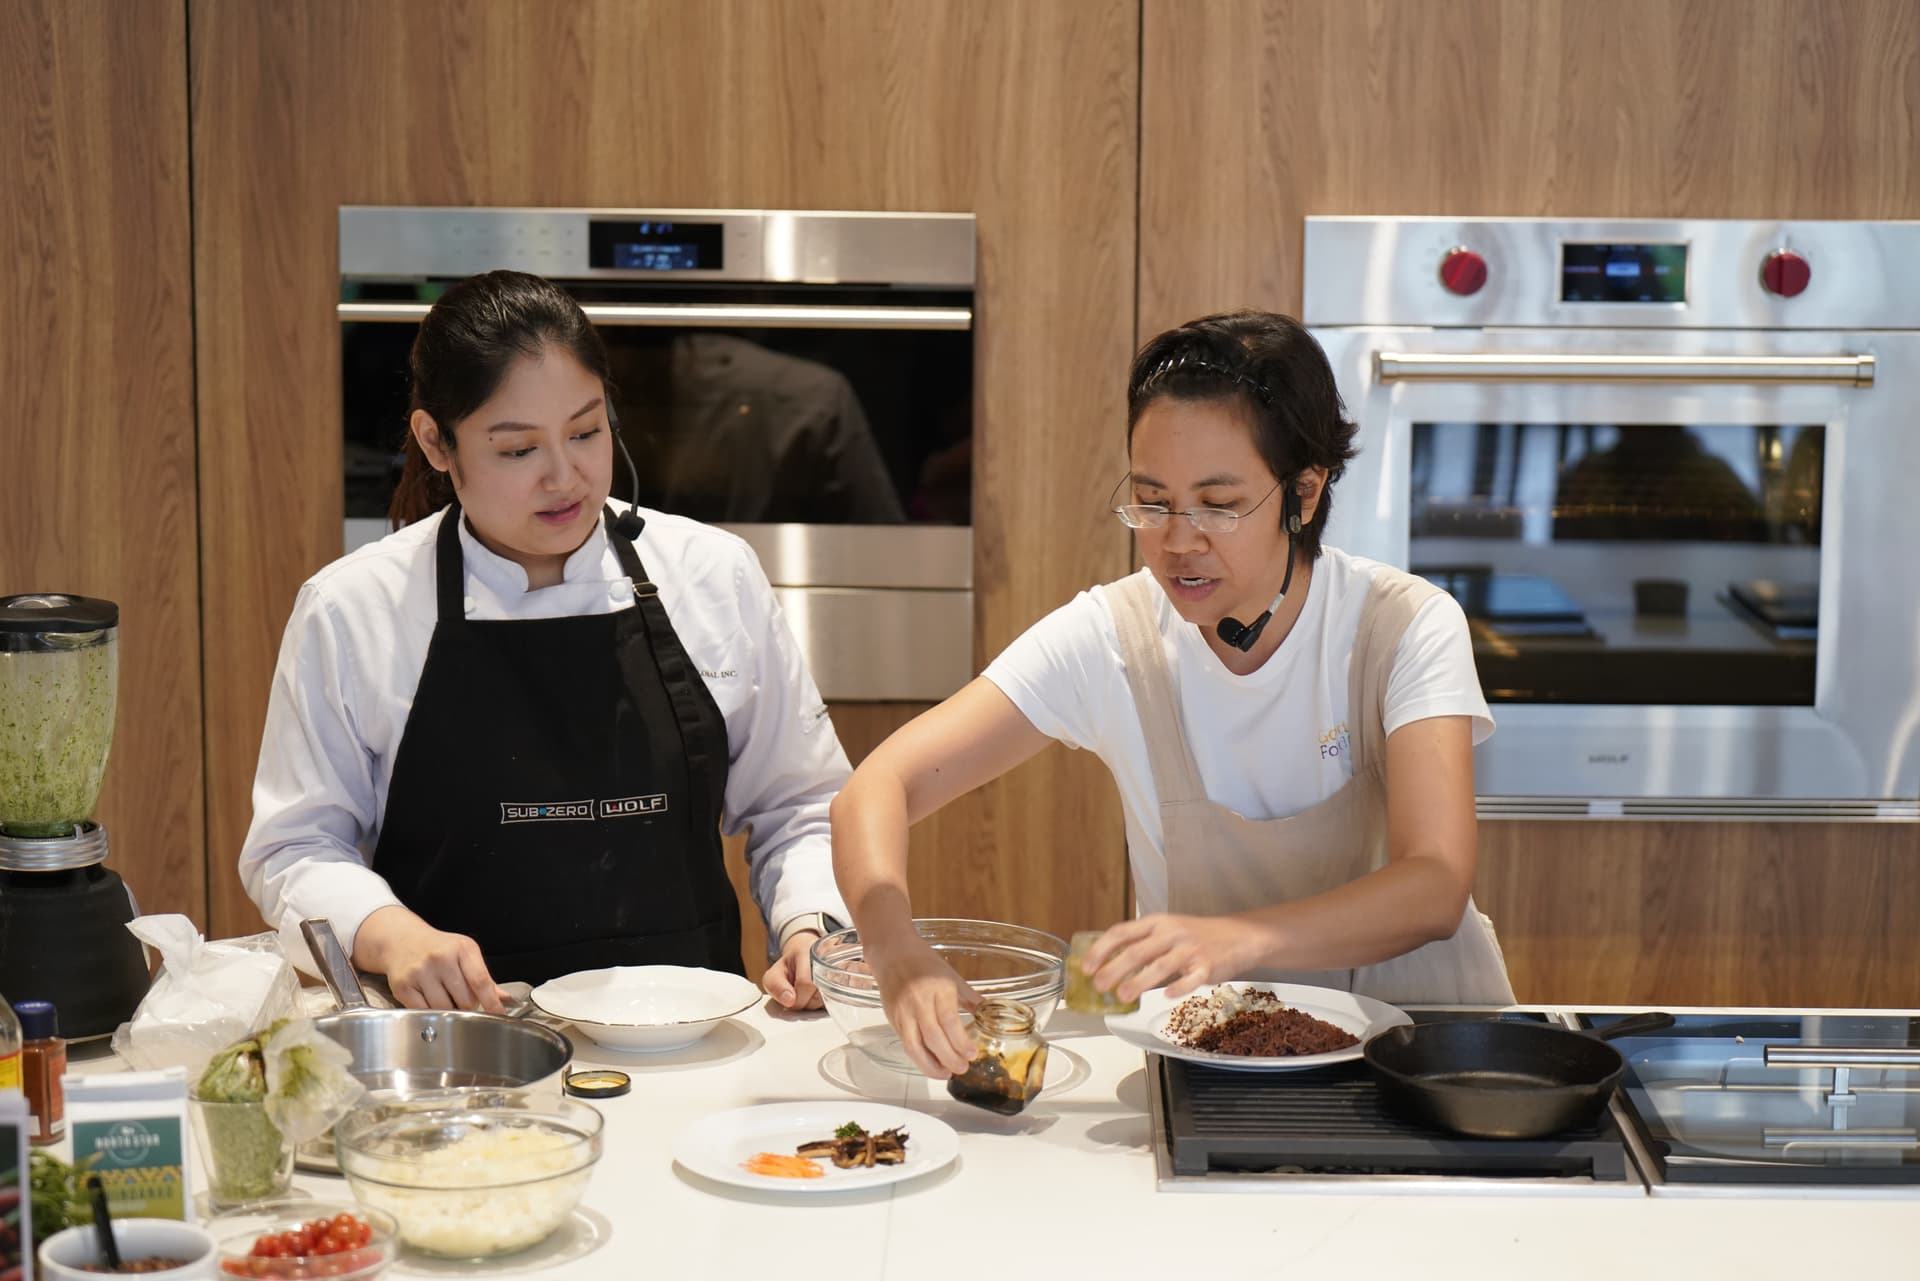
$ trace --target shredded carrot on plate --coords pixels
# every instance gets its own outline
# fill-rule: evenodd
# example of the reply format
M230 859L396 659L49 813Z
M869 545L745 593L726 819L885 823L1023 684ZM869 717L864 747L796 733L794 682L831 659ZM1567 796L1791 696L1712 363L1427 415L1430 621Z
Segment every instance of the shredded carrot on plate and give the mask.
M789 1155L762 1152L755 1154L741 1165L749 1172L770 1177L810 1179L824 1177L824 1169L810 1159Z

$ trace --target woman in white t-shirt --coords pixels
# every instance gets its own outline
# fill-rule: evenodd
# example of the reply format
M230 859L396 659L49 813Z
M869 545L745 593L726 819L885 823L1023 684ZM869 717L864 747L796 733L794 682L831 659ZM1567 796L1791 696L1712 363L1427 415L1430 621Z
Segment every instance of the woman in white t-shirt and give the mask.
M932 1077L962 1071L973 1050L957 1013L971 994L912 928L905 873L908 825L1038 753L1051 739L1095 751L1114 773L1123 803L1138 917L1111 927L1088 955L1096 986L1126 999L1163 985L1176 997L1210 981L1285 977L1401 1001L1508 1002L1513 997L1490 925L1470 901L1476 854L1471 748L1493 731L1459 605L1422 579L1321 545L1334 483L1353 454L1354 432L1319 344L1291 317L1251 312L1203 318L1158 336L1134 358L1128 389L1130 471L1115 488L1114 513L1136 532L1142 571L1080 595L1032 627L962 691L895 733L858 768L832 807L835 872L879 978L885 1007L911 1058Z

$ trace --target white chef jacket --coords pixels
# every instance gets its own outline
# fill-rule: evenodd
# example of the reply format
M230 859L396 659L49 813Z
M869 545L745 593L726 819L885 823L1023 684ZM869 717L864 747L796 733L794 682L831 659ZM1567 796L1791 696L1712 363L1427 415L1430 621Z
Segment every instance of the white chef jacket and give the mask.
M435 546L444 509L328 565L302 585L286 628L274 677L253 793L253 818L238 865L245 890L297 958L307 954L297 928L304 917L327 917L348 953L366 916L400 900L370 866L402 737L437 618ZM816 911L851 919L832 878L828 806L850 773L847 759L753 550L733 534L681 517L641 508L646 524L635 546L688 657L701 673L726 723L729 749L722 827L730 835L747 827L751 890L775 940L795 918ZM601 522L565 563L561 584L529 591L524 568L484 548L462 520L466 618L479 620L534 619L608 613L633 607L633 590ZM446 786L459 787L458 763L448 762Z

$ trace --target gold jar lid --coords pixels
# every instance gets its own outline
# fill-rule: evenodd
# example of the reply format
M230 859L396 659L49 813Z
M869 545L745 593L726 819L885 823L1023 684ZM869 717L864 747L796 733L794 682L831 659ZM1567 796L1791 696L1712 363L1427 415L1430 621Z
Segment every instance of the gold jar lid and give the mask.
M587 1098L610 1098L627 1094L631 1087L631 1078L626 1073L610 1069L592 1069L569 1073L564 1080L565 1093L576 1097Z

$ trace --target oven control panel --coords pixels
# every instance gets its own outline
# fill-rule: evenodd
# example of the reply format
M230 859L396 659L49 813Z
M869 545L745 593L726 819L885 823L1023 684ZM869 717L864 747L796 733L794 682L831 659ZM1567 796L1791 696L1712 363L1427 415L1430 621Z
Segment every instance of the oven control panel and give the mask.
M1593 220L1315 217L1307 219L1303 319L1310 325L1548 326L1713 329L1904 329L1913 326L1910 299L1920 295L1920 222L1802 222L1710 220Z

